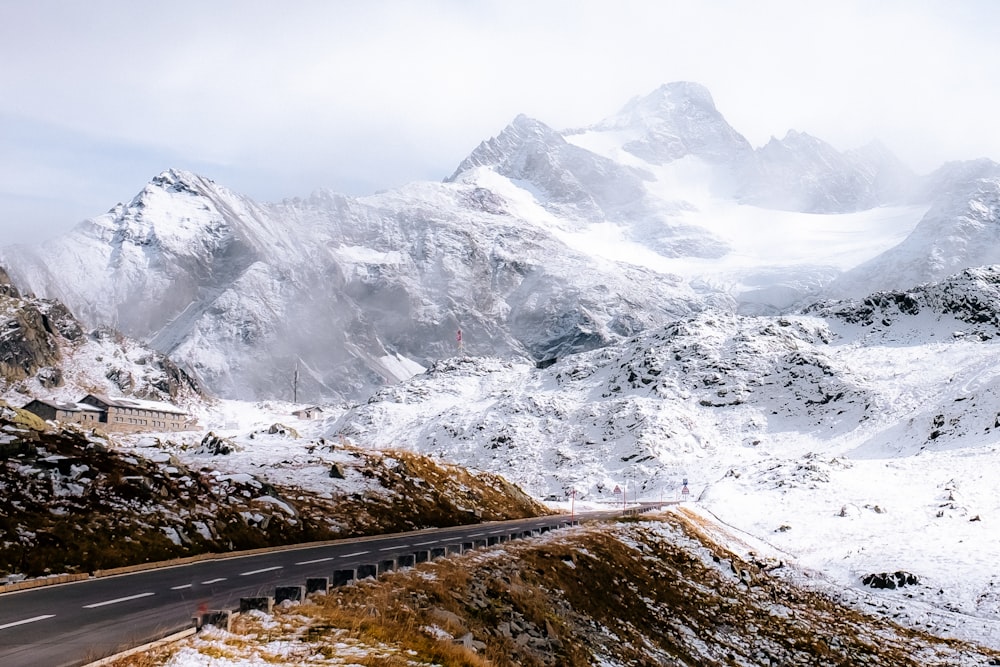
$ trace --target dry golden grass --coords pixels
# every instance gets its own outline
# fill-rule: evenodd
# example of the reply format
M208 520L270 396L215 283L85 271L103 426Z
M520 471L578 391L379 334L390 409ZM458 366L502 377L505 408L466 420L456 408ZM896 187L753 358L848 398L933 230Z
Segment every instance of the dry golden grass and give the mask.
M652 521L633 521L573 529L426 564L373 581L359 582L278 612L266 628L252 618L235 626L235 635L222 643L226 650L249 651L275 639L302 643L312 655L326 656L332 665L355 664L389 667L421 665L462 666L688 665L692 666L785 665L915 667L962 664L1000 664L1000 652L910 629L844 606L819 593L801 588L728 550L711 536L719 532L696 515L667 513ZM338 662L338 654L345 646L364 655ZM154 667L155 663L123 664L115 667Z
M726 550L692 517L663 515L663 525L637 522L572 531L556 538L505 545L504 557L468 556L441 561L376 582L341 589L307 612L316 619L313 637L320 639L324 630L338 628L357 638L416 652L416 660L448 665L595 665L598 656L614 665L726 665L749 664L864 665L908 666L949 664L950 657L973 653L1000 662L1000 653L914 630L847 608L820 594L795 587ZM434 639L425 629L434 626L457 638L469 634L484 644L476 654L448 639ZM521 631L508 636L500 627L513 621ZM696 548L707 548L712 556L707 561L696 555ZM677 539L663 540L664 527Z

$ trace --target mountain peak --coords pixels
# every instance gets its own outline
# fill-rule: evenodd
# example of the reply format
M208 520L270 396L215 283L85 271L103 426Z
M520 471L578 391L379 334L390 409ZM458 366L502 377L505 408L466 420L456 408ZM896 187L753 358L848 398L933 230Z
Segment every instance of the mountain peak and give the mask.
M150 181L149 185L158 187L173 192L188 192L194 194L200 193L207 186L216 186L212 180L189 171L177 168L169 168L159 174Z
M735 162L753 151L748 141L728 124L716 108L709 90L698 83L682 81L664 84L647 95L634 98L616 114L602 121L591 129L599 131L627 131L640 135L622 147L627 151L654 164L665 164L688 155L695 155L716 163Z
M687 104L707 110L716 111L715 104L709 89L699 83L686 81L681 81L663 84L651 93L643 97L636 98L632 101L645 106L651 106L656 105L660 106L669 105L675 106Z
M555 130L542 122L523 114L518 114L498 135L480 143L478 147L460 164L456 170L446 181L451 183L462 173L473 168L483 166L496 166L503 163L526 144L545 144L553 146L560 146L566 143L564 138Z

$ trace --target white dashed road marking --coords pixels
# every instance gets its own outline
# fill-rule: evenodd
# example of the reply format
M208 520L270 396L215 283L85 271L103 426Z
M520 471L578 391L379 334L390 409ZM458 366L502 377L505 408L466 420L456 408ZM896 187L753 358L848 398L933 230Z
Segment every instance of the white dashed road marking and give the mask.
M225 578L214 578L216 579L212 579L201 582L202 585L208 585L224 581L227 579Z
M271 567L240 573L240 576L247 576L276 570L283 569L283 566L274 566Z
M54 615L42 615L31 618L0 625L0 630L35 622L43 620L54 617Z
M333 560L333 557L322 558L318 559L299 562L295 563L295 565L307 565L319 563L328 561Z
M96 608L128 601L138 599L155 595L154 591L145 593L129 596L87 605L84 605L83 608L88 609Z

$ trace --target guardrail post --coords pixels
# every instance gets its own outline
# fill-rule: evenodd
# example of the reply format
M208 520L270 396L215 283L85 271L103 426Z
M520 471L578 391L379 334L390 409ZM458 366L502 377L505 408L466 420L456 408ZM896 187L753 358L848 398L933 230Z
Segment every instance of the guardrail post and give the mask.
M232 612L229 610L210 610L199 617L195 617L196 627L199 630L205 626L210 625L228 632L231 631L232 617Z
M357 573L356 569L339 569L334 571L332 586L337 587L342 586L353 581L357 578Z
M306 579L306 595L318 592L327 593L330 587L330 578L326 577L310 577Z
M240 613L245 613L251 611L262 611L269 614L273 612L274 597L270 596L255 596L253 597L246 597L240 598Z
M396 567L396 559L385 559L378 562L378 574L382 574L388 572L394 571Z
M431 559L431 555L429 550L419 550L414 553L414 558L416 564L427 562Z
M430 559L433 560L438 558L443 557L447 554L447 549L444 547L435 547L430 550Z
M358 580L364 579L368 577L376 578L378 574L378 568L377 564L364 564L358 566L356 575Z
M275 588L274 600L276 604L280 603L287 600L296 601L302 601L305 597L306 591L306 587L302 585L296 586L279 586Z
M409 554L407 555L401 555L397 557L397 564L399 569L406 568L412 568L415 564L415 554Z

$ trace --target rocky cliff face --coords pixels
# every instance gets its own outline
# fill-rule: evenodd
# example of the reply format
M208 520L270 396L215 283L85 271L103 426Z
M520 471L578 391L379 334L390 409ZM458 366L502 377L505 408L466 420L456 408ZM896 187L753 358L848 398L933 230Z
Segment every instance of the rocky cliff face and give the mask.
M108 328L101 328L87 332L65 306L57 301L22 296L10 283L6 273L0 270L0 392L17 403L40 397L78 398L79 394L94 391L154 400L189 399L202 393L196 382L167 357L141 345Z
M58 367L62 359L61 349L57 339L74 340L81 336L82 332L65 309L58 304L41 302L24 299L10 283L7 273L0 269L0 344L0 379L8 383L16 382L37 375L44 385L55 386L62 384L62 375Z

